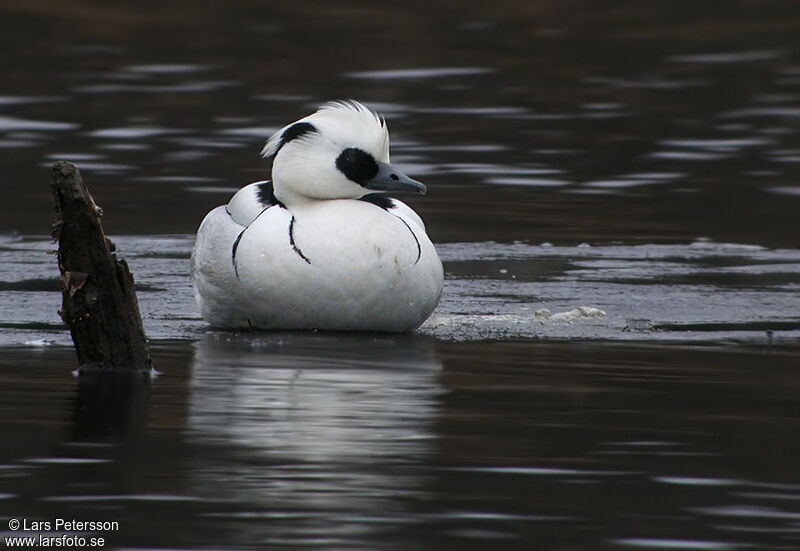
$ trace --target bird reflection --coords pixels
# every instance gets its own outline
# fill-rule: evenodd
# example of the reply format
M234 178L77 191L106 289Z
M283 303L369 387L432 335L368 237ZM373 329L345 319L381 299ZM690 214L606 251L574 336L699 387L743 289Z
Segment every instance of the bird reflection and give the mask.
M417 489L423 484L416 466L425 462L429 454L441 388L439 378L442 366L433 352L431 342L417 336L297 333L289 334L209 334L196 344L192 377L189 422L192 442L215 449L213 464L196 465L197 486L254 507L333 508L339 510L387 503L406 491Z

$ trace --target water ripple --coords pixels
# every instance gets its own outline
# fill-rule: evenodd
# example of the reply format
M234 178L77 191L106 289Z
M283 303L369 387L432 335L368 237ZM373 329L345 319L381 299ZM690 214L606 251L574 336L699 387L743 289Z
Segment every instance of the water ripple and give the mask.
M382 70L353 72L347 73L348 77L359 79L396 80L440 78L481 75L494 72L494 69L485 67L438 67L436 68L425 68Z
M203 93L215 91L220 89L239 85L239 83L232 81L199 81L174 84L148 85L122 84L95 84L78 86L71 88L74 93L95 94L104 94L129 92L138 93L166 94L177 93Z
M689 551L727 551L741 548L742 546L734 543L713 541L657 538L618 538L610 541L619 545L644 549L675 549Z
M774 50L758 50L756 51L724 52L699 54L691 54L669 57L668 61L684 63L713 64L746 63L761 61L766 61L776 59L782 57L782 52Z
M123 70L136 73L142 73L158 75L167 74L189 74L208 70L211 66L198 64L151 64L147 65L133 65L125 67Z
M129 126L127 127L117 127L101 129L89 132L89 136L97 138L108 139L143 139L185 132L187 130L154 126Z
M71 130L79 127L80 125L73 123L33 120L7 116L0 116L0 132L25 131L34 131L38 132L51 131L62 131Z

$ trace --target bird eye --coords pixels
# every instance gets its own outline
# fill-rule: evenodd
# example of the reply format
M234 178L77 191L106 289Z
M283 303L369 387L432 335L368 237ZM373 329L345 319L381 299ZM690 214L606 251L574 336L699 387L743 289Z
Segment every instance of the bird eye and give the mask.
M361 185L377 175L379 168L377 163L373 156L361 149L357 148L345 148L336 159L336 167L350 180Z

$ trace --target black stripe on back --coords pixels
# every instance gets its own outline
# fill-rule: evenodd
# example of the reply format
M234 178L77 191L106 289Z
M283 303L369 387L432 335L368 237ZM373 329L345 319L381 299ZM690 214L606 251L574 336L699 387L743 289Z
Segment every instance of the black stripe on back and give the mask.
M359 200L373 204L385 210L387 210L394 207L394 203L392 198L384 194L380 193L373 193L362 196Z
M257 199L260 205L265 209L276 205L285 209L285 206L275 197L273 183L270 181L266 181L258 185L257 194Z

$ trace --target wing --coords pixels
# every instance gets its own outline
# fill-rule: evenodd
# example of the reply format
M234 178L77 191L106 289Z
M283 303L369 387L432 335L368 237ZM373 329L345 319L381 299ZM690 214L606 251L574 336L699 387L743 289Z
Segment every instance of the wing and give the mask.
M226 210L232 219L238 224L246 227L260 214L266 209L276 205L283 206L275 197L272 182L270 181L260 181L248 185L239 190L231 199L226 207Z

